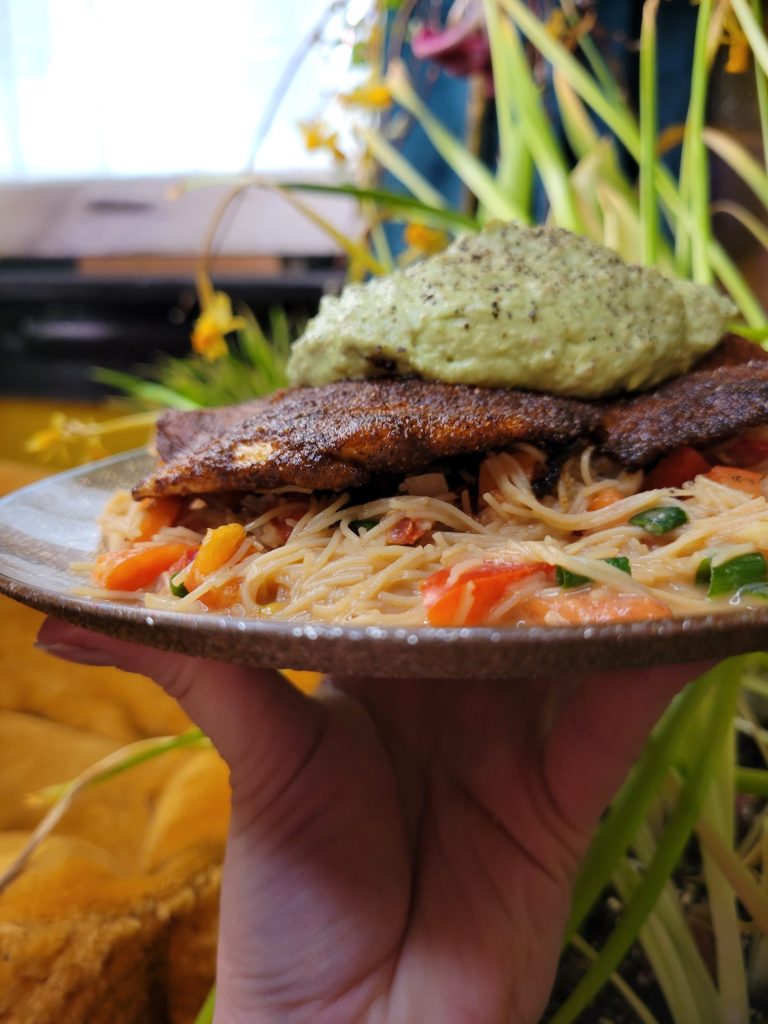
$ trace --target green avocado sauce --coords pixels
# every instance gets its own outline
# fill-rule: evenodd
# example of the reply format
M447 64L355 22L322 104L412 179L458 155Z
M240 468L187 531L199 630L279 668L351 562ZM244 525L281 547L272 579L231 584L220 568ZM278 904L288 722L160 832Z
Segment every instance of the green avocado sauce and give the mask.
M667 278L654 268L628 265L606 247L561 229L494 223L478 234L461 237L441 253L386 276L345 287L338 297L324 297L317 315L294 346L288 370L293 385L319 385L335 381L397 374L464 384L522 388L584 398L595 398L649 387L684 372L716 344L736 311L731 301L712 288Z

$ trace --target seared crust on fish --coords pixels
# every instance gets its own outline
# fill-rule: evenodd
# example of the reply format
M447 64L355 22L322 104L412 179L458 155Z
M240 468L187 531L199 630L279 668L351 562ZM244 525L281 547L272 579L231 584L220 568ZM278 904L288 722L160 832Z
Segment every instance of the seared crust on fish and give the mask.
M236 425L253 416L267 403L267 399L256 399L242 404L190 411L170 410L161 416L157 426L156 441L157 453L163 462L169 462L180 457L183 453L196 450L202 447Z
M682 445L703 446L768 421L768 353L746 340L729 336L691 372L635 396L591 402L517 390L453 385L411 378L365 380L278 391L271 396L235 406L189 412L170 411L158 423L157 448L163 465L134 489L134 497L262 490L289 487L336 491L363 485L380 476L416 472L438 459L491 451L523 441L540 445L551 453L546 472L537 489L554 486L564 458L591 443L626 467L646 468L666 453Z
M593 433L599 424L598 407L584 401L522 391L445 384L414 379L380 379L340 382L319 387L282 390L247 411L214 410L209 413L170 414L160 419L158 449L170 459L133 490L136 498L176 494L203 494L226 490L253 491L292 486L317 490L339 490L362 485L383 474L404 474L424 468L436 459L492 450L523 441L558 447ZM184 441L185 423L189 423L189 444Z
M647 466L669 451L684 445L698 447L726 438L752 426L768 423L768 362L761 359L735 365L722 365L689 373L664 383L649 392L607 403L603 414L600 435L600 449L626 467L637 468Z

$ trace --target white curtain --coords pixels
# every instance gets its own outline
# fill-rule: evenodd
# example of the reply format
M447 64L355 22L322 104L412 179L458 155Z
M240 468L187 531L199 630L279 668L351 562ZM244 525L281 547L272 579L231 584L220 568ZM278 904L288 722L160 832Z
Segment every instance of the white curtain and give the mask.
M245 169L266 103L286 63L329 4L327 0L79 0L0 0L0 183L237 172ZM317 113L329 91L339 89L349 64L349 50L343 46L315 46L293 83L277 118L258 150L255 167L266 171L323 167L324 159L305 152L296 123Z

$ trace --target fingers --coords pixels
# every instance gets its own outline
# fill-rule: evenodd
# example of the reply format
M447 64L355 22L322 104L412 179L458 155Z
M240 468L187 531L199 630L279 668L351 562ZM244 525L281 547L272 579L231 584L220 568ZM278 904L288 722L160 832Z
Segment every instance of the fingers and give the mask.
M288 770L294 757L303 757L316 741L321 725L317 705L293 687L276 671L246 668L164 651L107 637L49 618L43 625L38 636L38 647L54 655L80 664L111 666L151 677L178 701L190 717L210 738L230 767L234 786L241 778L253 785L264 783L270 787Z
M589 833L624 780L654 725L675 695L690 681L712 668L710 663L701 663L603 673L592 676L576 687L568 700L559 712L546 740L543 768L548 789L559 810L569 823L582 833Z

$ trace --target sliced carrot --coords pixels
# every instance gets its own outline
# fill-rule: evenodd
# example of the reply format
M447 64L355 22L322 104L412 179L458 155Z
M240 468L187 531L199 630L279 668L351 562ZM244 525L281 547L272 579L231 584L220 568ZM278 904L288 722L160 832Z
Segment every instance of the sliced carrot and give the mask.
M149 586L164 572L185 555L189 549L189 545L174 542L165 544L132 547L121 551L109 552L101 555L97 558L92 574L93 584L106 589L124 591L135 591Z
M174 525L181 511L182 503L181 498L169 496L155 499L146 499L142 502L143 506L139 533L137 539L141 541L151 540L161 529Z
M201 603L211 610L224 610L229 608L240 600L241 592L242 577L235 577L218 586L213 587L206 591L200 598Z
M188 570L185 579L186 590L191 591L200 585L209 575L217 570L231 558L242 544L246 537L246 532L241 524L231 523L207 531L199 550Z
M456 573L455 567L440 570L421 583L422 596L429 623L434 626L480 625L487 620L492 609L504 599L516 583L538 572L554 578L554 567L541 563L524 565L508 563L485 563L472 567L463 573Z
M594 493L590 498L588 505L588 511L597 511L608 507L623 499L624 495L617 489L613 487L606 487Z
M706 473L710 468L710 463L695 448L688 446L681 446L664 456L645 476L644 489L649 490L670 487L680 487L685 483L693 479L698 475Z
M717 483L743 492L756 497L762 495L762 474L746 469L719 465L711 468L706 476Z
M560 594L545 598L534 596L526 599L517 606L515 611L520 620L531 625L548 624L548 614L553 611L569 624L587 624L655 620L672 616L671 609L663 602L650 596L639 594L603 594L595 595L589 592L578 594Z

